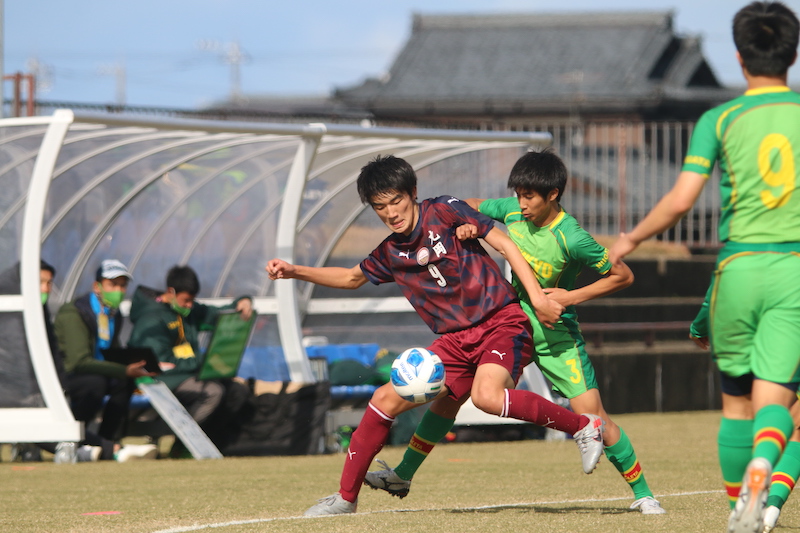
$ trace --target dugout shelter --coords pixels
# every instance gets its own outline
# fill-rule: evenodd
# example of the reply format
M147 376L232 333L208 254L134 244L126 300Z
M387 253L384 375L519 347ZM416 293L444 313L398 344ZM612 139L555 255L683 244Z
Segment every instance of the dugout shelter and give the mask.
M107 257L122 260L134 274L128 297L137 285L162 288L167 270L174 264L190 264L201 278L200 300L213 304L241 295L252 295L259 317L250 345L267 348L281 358L292 381L310 383L317 379L307 356L303 338L325 333L335 342L375 342L396 349L429 342L432 336L393 284L376 287L369 285L355 292L325 290L293 279L272 283L263 268L271 257L317 266L356 264L388 234L388 230L358 197L354 185L361 167L377 154L394 154L409 161L419 173L419 198L449 194L465 198L505 195L507 175L516 159L532 145L547 145L552 141L548 133L404 129L335 124L263 124L79 114L60 109L50 116L0 120L0 275L19 268L19 282L0 284L0 415L3 442L77 441L81 431L65 400L52 363L39 294L39 258L56 266L57 274L49 305L53 314L61 304L89 291L99 262Z

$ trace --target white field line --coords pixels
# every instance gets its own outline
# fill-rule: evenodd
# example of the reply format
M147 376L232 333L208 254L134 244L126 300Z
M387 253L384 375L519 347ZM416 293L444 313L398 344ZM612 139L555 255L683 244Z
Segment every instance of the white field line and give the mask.
M227 522L207 524L201 524L158 530L152 533L182 533L240 525L296 520L304 520L318 518L328 518L346 516L359 516L388 513L423 512L451 511L455 510L462 511L476 511L492 509L515 507L526 507L536 505L548 505L609 502L625 500L629 500L630 496L610 498L564 500L554 501L542 501L523 503L500 504L474 507L425 508L369 511L343 515L332 515L316 517L293 516L231 521ZM663 498L689 496L706 494L723 493L723 490L707 490L657 495L657 498Z

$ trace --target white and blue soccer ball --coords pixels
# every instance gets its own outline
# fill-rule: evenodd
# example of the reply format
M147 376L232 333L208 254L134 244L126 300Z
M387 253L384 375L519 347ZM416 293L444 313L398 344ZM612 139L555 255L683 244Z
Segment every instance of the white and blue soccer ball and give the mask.
M395 391L404 399L411 402L421 404L432 400L438 395L445 383L445 369L440 357L424 348L409 348L399 355L392 364L391 381Z

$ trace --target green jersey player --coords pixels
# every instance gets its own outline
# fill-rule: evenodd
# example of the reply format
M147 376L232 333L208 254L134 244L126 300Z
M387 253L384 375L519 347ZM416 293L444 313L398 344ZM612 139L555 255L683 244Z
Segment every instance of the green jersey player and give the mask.
M710 346L721 373L722 417L718 438L720 463L725 484L733 505L728 526L728 532L761 532L772 470L784 450L794 427L789 409L795 401L800 374L800 173L800 95L787 88L787 69L796 61L800 24L795 14L780 2L752 2L734 16L733 33L738 58L749 90L742 96L705 113L697 123L680 175L674 187L630 233L621 235L609 252L612 263L624 257L644 240L669 228L688 212L700 194L716 161L720 164L722 208L719 232L724 246L720 252L709 306Z
M795 424L795 428L783 453L774 468L771 478L771 484L764 514L764 524L763 533L769 533L775 528L783 506L794 489L797 481L800 477L800 402L795 402L790 411ZM690 327L689 338L704 350L709 350L709 311L710 299L713 292L713 280L703 303L696 317ZM731 505L735 504L736 498L729 498ZM744 435L747 437L746 442L750 442L752 435ZM749 459L749 454L746 454L745 458ZM734 488L738 489L738 483Z
M559 393L569 399L574 412L590 412L602 417L607 424L604 436L605 454L631 486L636 500L631 506L646 514L661 514L665 512L648 487L639 462L629 439L623 430L612 421L603 407L593 367L586 352L575 309L576 304L612 293L628 286L633 282L633 274L625 264L612 265L608 259L608 250L596 242L559 204L567 183L567 170L562 160L552 151L528 152L515 163L508 181L508 187L516 192L516 197L483 200L477 199L465 200L475 209L506 225L509 235L531 267L545 293L566 308L560 321L551 328L543 326L537 318L525 289L514 274L512 282L533 325L535 352L533 360ZM427 412L420 423L401 464L394 469L368 473L365 483L402 497L407 494L412 476L432 448L452 426L454 421ZM583 268L590 268L603 277L588 285L576 289L576 279ZM477 227L466 225L456 230L459 238L474 238Z

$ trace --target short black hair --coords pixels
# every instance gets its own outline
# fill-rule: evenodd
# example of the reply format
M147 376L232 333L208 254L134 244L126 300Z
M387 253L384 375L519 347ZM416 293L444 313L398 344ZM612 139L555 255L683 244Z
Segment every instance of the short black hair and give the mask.
M56 272L54 267L50 264L44 260L40 260L40 270L46 271L50 272L53 277L55 277Z
M372 202L375 197L394 191L407 194L413 197L417 182L417 177L411 165L406 161L392 155L384 156L378 155L361 169L357 182L357 190L362 203L367 204Z
M567 183L567 169L560 157L551 149L547 148L540 152L531 151L522 156L515 164L508 179L507 187L516 191L533 191L545 197L554 189L558 190L557 202L561 199Z
M196 273L192 268L187 265L175 265L167 272L166 284L168 289L174 289L176 293L186 292L195 297L200 292L200 284Z
M800 32L800 24L793 11L780 2L755 1L749 4L737 12L733 20L733 38L738 52L748 73L754 76L783 76L795 60Z

